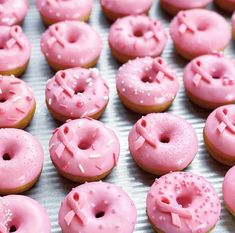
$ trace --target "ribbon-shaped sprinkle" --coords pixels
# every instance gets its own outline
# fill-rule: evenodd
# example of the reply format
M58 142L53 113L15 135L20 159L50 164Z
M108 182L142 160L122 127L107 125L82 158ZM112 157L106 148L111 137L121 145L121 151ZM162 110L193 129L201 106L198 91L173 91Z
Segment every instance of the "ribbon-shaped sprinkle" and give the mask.
M150 29L153 33L154 38L158 41L161 41L161 37L162 29L160 27L161 23L160 25L160 21L155 20L151 20Z
M196 29L194 25L190 24L187 20L187 17L185 12L182 11L178 13L177 17L179 21L180 25L179 28L179 32L182 34L184 34L187 30L193 33L195 33Z
M228 110L225 108L219 108L216 112L216 116L219 121L221 121L221 122L217 128L220 134L222 134L226 128L231 132L234 134L235 134L235 126L229 119L228 114Z
M73 140L72 140L74 136L73 130L68 126L64 126L58 130L58 134L60 141L61 139L61 145L60 143L56 150L56 151L58 158L61 158L62 154L65 148L72 156L73 156L77 155L76 154L77 149L75 145L73 145Z
M192 70L196 73L193 79L193 84L194 82L195 86L198 86L201 80L203 80L208 83L212 83L213 79L211 75L203 70L202 67L201 61L197 60L192 63Z
M47 41L49 47L50 47L56 42L57 42L63 47L67 46L66 45L66 42L62 36L60 35L59 34L59 26L57 25L53 25L51 26L50 26L49 30L52 37L52 38Z
M82 213L81 209L83 208L84 200L82 200L81 196L76 192L72 192L71 195L70 193L66 199L68 206L72 209L66 215L64 219L65 219L66 224L69 226L74 218L76 217L81 223L82 225L86 225L87 223L87 219L83 213Z
M172 72L168 70L164 64L164 63L163 59L159 57L159 58L154 59L153 64L153 68L158 72L156 76L156 79L160 84L161 82L162 81L164 77L168 78L168 79L173 81L175 79L174 74L170 73Z
M55 92L54 93L54 97L55 95L56 99L58 99L60 95L64 92L65 93L70 97L72 98L73 97L75 93L73 89L68 86L65 80L66 76L67 75L65 71L61 71L59 72L55 75L55 80L59 86Z
M171 215L172 220L172 224L180 228L181 226L181 218L187 219L191 219L192 217L192 215L188 209L185 209L181 207L175 206L174 206L169 198L164 196L161 196L160 198L156 200L156 205L157 209L163 212L168 213Z
M15 44L17 44L23 49L25 45L21 37L22 37L22 30L20 26L16 25L14 26L12 26L10 30L10 35L11 37L6 43L8 49L12 48Z
M137 132L143 139L139 139L137 139L135 147L139 149L139 148L144 144L142 143L141 145L140 147L140 141L139 140L143 141L144 138L145 142L146 142L151 146L155 148L157 147L157 145L155 139L151 137L150 132L147 131L147 123L145 119L142 119L140 120L136 123L136 130Z

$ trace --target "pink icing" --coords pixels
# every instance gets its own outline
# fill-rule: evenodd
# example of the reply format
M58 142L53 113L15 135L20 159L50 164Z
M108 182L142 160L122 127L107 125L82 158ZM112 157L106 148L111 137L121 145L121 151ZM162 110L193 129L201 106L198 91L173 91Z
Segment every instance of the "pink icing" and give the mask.
M55 63L67 68L78 67L83 67L93 62L98 58L101 52L102 48L102 42L101 38L97 32L87 24L83 22L73 21L65 21L63 22L57 23L49 27L49 29L42 35L41 42L41 48L43 53L48 61Z
M119 70L117 76L117 88L118 92L132 103L145 106L150 106L168 103L174 99L178 91L179 87L178 81L174 72L166 65L165 61L161 58L152 59L152 58L147 57L145 58L139 58L130 61L122 66Z
M194 9L192 10L182 11L178 13L171 23L170 28L170 33L175 45L181 52L188 53L195 57L198 56L211 53L216 50L223 50L226 46L231 38L231 34L230 29L225 19L217 13L208 10L200 9Z
M146 16L141 15L139 16L129 16L122 18L118 19L111 27L109 34L109 43L112 48L120 53L133 58L140 57L150 56L151 57L155 57L159 56L162 52L165 46L167 39L166 33L164 31L161 22L157 20L154 20Z
M13 76L0 76L0 128L13 127L19 123L27 117L33 110L35 106L35 99L32 91L30 87L23 81Z
M177 172L173 172L161 177L155 181L150 190L147 197L147 213L150 220L153 225L162 232L171 233L169 232L180 233L206 233L211 230L219 219L221 208L220 201L216 192L210 183L201 177L191 173Z
M50 153L53 163L61 170L67 174L77 177L94 178L110 171L115 166L116 166L119 158L120 150L120 145L117 137L114 132L99 121L85 118L71 121L66 123L56 130L50 141Z
M100 2L101 6L110 11L123 16L131 15L135 15L142 14L148 11L152 5L153 0L100 0Z
M49 217L44 208L36 201L28 197L20 195L9 195L4 197L0 197L0 233L17 232L21 233L25 232L44 233L51 233L50 221Z
M66 20L74 20L81 19L89 15L92 9L93 1L94 0L36 0L36 5L41 15L46 18L55 23L58 22Z
M0 61L1 59L0 68L0 72L2 72L8 70L12 70L23 66L27 64L29 60L31 52L31 44L30 42L23 32L21 27L17 25L13 26L0 26Z
M9 26L21 23L26 15L28 11L29 7L28 1L26 0L1 0L0 3L0 25L7 25Z
M25 131L18 129L0 129L0 190L7 190L16 189L23 186L28 184L35 180L40 174L42 169L44 157L43 151L41 146L37 140L30 134Z
M221 107L220 107L213 111L209 116L206 122L205 129L205 134L207 138L213 146L213 147L218 148L219 151L230 156L231 160L233 160L234 166L235 164L235 153L234 149L235 139L235 105L226 105Z
M191 125L182 118L176 116L168 113L153 113L139 119L130 132L128 140L129 142L129 148L134 160L135 160L140 167L154 174L163 174L172 171L178 171L183 169L189 165L189 164L194 158L198 150L198 143L197 136Z
M62 229L63 233L73 233L82 232L86 233L90 232L111 233L131 233L134 231L137 215L136 207L130 198L120 187L104 182L93 182L84 184L75 188L70 192L62 203L59 214L59 223Z
M184 75L183 77L186 90L194 96L200 99L211 103L218 104L223 104L227 102L231 102L235 101L235 79L234 81L235 73L235 66L233 61L227 58L222 55L216 54L218 55L207 55L201 56L195 59L188 64L184 70Z
M107 105L109 98L109 89L107 85L105 80L102 78L97 69L91 69L75 68L57 72L57 73L53 78L48 81L46 88L46 96L47 102L52 110L58 113L64 115L68 119L83 118L81 117L91 116L101 111Z
M176 0L161 0L161 3L166 4L168 4L172 6L177 8L178 9L184 10L188 9L199 8L203 7L209 4L209 3L213 1L214 0L191 0L187 1L183 0L179 0L175 1Z
M232 211L233 214L235 214L235 194L234 196L235 190L235 166L229 170L225 176L223 183L223 197L226 204L230 211Z

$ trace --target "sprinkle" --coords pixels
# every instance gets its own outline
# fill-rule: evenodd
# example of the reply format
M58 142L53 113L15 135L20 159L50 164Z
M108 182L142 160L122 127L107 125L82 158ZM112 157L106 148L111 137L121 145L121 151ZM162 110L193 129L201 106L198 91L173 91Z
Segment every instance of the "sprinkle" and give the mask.
M104 100L108 100L109 98L109 96L104 96L103 98Z
M13 85L21 84L21 81L14 81L12 82L9 83Z
M65 109L69 108L68 107L68 106L64 104L60 104L60 108L61 107Z
M70 225L75 215L75 213L72 209L70 212L68 212L64 219L68 227Z
M84 173L85 173L83 166L80 164L78 166L81 172Z
M99 154L94 154L92 155L91 155L88 157L92 159L101 157L101 155Z
M1 87L0 90L0 94L2 94L3 93Z
M9 90L9 93L14 95L15 93L16 95L16 92L12 90Z
M61 59L61 55L57 55L57 58L60 59Z
M14 97L12 101L15 103L16 102L22 98L19 96L15 96L17 97Z
M22 113L26 113L25 112L24 110L19 108L20 107L16 107L16 110Z
M122 88L122 91L125 92L127 90L124 88Z
M92 78L88 78L86 81L86 83L90 83L92 80Z
M11 117L6 118L10 121L17 121L17 118Z
M112 138L106 145L108 147L112 145L114 141Z
M50 97L48 100L48 104L51 105L52 103L52 99Z

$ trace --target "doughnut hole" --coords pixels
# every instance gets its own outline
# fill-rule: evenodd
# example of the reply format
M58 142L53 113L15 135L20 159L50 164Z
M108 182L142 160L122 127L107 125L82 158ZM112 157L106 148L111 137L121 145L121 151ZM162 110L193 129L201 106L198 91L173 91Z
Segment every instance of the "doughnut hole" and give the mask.
M8 161L12 159L13 158L9 155L11 154L5 153L2 155L2 159L5 161Z
M86 89L84 85L77 85L74 89L75 94L82 93L84 93Z
M101 202L97 204L96 205L96 206L93 211L94 219L95 217L98 221L98 219L103 219L101 218L105 217L106 214L108 210L108 205L105 205L105 201Z
M159 139L160 142L164 144L170 143L171 139L169 134L167 133L162 133L164 134L160 134Z
M211 73L210 73L213 79L221 79L221 77L223 77L225 69L225 68L224 66L220 64L217 64L215 65L216 69L212 69Z
M141 79L142 82L145 83L152 83L153 82L153 78L149 76L143 76Z
M80 38L80 32L77 27L71 27L73 28L69 28L67 31L66 35L66 39L68 43L73 44L78 42Z
M183 208L187 208L191 206L193 199L192 195L189 193L184 193L186 194L179 195L176 199L176 200L178 204L179 205Z
M198 31L202 31L203 32L207 30L208 30L209 26L209 24L205 21L200 21L196 26Z
M17 227L15 225L11 225L13 226L10 226L9 232L16 232L17 231Z

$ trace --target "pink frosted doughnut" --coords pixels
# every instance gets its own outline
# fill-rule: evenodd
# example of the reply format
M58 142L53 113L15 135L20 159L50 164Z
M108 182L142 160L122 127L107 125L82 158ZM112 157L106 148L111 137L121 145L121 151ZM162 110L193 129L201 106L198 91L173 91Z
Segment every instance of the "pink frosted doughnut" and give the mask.
M131 233L134 231L137 215L136 207L126 192L119 187L105 182L94 182L92 183L86 183L75 188L68 194L63 202L62 202L59 214L59 223L62 229L63 233L91 232L110 233Z
M36 5L42 18L44 22L48 25L62 21L69 20L87 21L90 15L92 10L93 0L36 0Z
M50 221L49 217L45 210L38 202L31 198L25 196L19 195L9 195L4 197L0 197L0 233L16 232L20 232L47 233L51 233Z
M130 132L128 139L130 152L135 162L144 170L150 173L158 175L166 174L171 171L180 171L187 167L193 160L198 150L198 142L196 133L192 126L182 118L168 113L153 113L139 119Z
M18 76L22 74L25 70L27 67L30 58L31 52L31 44L30 42L23 32L21 27L17 25L13 26L0 26L0 61L1 59L0 67L0 74L5 75L10 75L12 74Z
M235 142L235 105L226 105L221 107L220 107L213 111L209 116L206 122L204 130L204 138L205 144L209 152L215 159L224 164L231 166L235 165L235 152L234 148Z
M138 16L129 16L122 18L118 19L111 27L109 34L109 43L111 50L113 54L120 62L124 63L131 59L139 57L144 57L148 56L151 57L155 57L159 56L162 52L165 46L167 40L167 36L160 21L152 19L146 16L140 15Z
M121 67L118 72L116 82L118 93L123 104L127 106L128 108L140 113L146 114L146 113L163 111L169 107L173 101L179 89L179 84L175 74L167 65L163 59L159 57L155 59L147 57L145 58L139 58L130 61Z
M229 170L225 176L223 183L223 196L225 204L229 211L235 216L235 195L234 197L235 189L235 166Z
M235 0L216 0L214 1L217 5L218 6L225 11L232 13L234 10L235 12Z
M109 97L109 88L107 85L106 81L102 78L97 69L92 69L74 68L66 70L57 72L55 76L47 82L46 89L46 100L48 108L54 117L59 120L64 122L69 119L74 119L86 117L90 117L96 119L100 117L104 111L108 103Z
M229 26L224 18L220 15L218 13L207 10L201 9L194 9L192 10L182 11L177 14L171 23L170 28L170 33L174 43L175 48L180 55L189 60L201 55L205 54L209 54L215 51L219 51L224 50L228 43L231 37L231 34Z
M83 22L73 21L63 21L50 26L48 30L42 35L41 42L41 49L50 66L55 70L59 70L71 68L76 67L80 67L89 68L94 66L97 62L101 52L102 48L102 41L100 36L92 27L87 24Z
M175 15L176 14L180 11L183 10L185 10L197 8L205 8L208 4L212 2L214 0L190 0L186 1L184 0L180 0L174 1L176 0L160 0L161 7L168 13L171 14Z
M41 173L43 165L44 156L42 148L38 141L30 134L25 131L17 129L0 129L0 194L20 193L25 191L32 187L37 181Z
M30 87L23 81L13 76L0 76L0 128L25 128L30 122L34 114L36 106L36 102L32 91Z
M71 180L79 182L92 181L100 180L109 174L117 164L120 152L120 146L118 138L114 132L99 121L86 118L73 120L66 123L55 131L50 141L50 154L54 165L63 176Z
M201 56L195 59L188 64L184 70L183 80L186 91L190 99L195 103L200 106L204 108L213 109L219 106L231 103L235 103L235 66L233 61L229 59L224 57L223 55L216 54L214 55L207 55Z
M102 7L104 13L109 19L113 21L117 19L118 18L130 15L132 15L147 14L152 5L153 0L100 0L100 3Z
M5 25L9 26L17 24L21 24L25 17L28 11L29 7L28 1L26 0L1 0L0 3L0 25Z
M152 225L157 232L172 233L207 233L211 231L219 219L221 208L221 204L218 196L212 185L202 177L191 173L179 172L173 172L161 177L155 181L150 190L147 197L147 214Z

